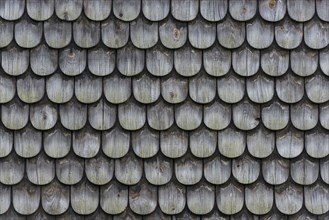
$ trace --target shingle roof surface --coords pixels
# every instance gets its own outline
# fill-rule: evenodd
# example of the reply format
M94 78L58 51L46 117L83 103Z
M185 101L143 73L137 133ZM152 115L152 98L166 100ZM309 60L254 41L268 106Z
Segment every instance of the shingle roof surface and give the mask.
M329 2L324 0L129 0L0 0L0 39L1 57L0 86L1 119L0 130L0 219L251 219L329 219Z

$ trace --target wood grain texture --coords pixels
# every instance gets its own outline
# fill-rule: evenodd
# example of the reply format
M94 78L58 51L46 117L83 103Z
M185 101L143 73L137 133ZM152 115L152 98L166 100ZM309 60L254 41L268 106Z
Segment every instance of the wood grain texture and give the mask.
M230 124L231 120L232 113L231 112L231 106L228 105L224 103L220 102L216 100L212 103L204 106L203 113L203 120L205 125L209 128L215 130L220 130L224 129Z
M84 13L90 20L99 21L105 20L110 14L112 7L112 0L94 0L92 1L84 1L83 3L83 7Z
M276 78L276 93L280 100L286 103L296 103L300 101L304 95L304 79L301 77L294 74L290 72L279 78Z
M189 41L193 47L200 49L204 49L208 48L214 44L216 37L216 25L210 22L203 20L199 19L201 20L196 20L188 23L188 28L189 32L188 33Z
M8 46L13 39L14 23L15 22L7 21L5 20L0 18L0 38L1 36L0 46L1 48L6 47Z
M228 127L227 129L218 132L218 144L219 152L226 157L231 158L233 158L241 156L245 150L246 146L246 138L245 133L242 132L235 128L232 128Z
M113 48L120 48L124 46L128 42L129 36L129 23L121 21L117 19L114 19L110 17L110 18L106 20L101 23L101 35L103 43L108 47Z
M249 100L245 100L245 101L233 106L233 121L236 127L242 130L251 130L255 128L259 124L260 120L260 110L258 105L253 105Z
M44 22L44 37L46 42L50 47L55 48L57 49L66 47L70 42L72 37L72 23L70 22L63 21L59 19L55 16Z
M174 49L181 48L185 43L187 39L187 24L183 22L178 21L169 16L168 18L163 21L159 23L159 35L161 43L166 47L170 49Z
M235 159L232 160L232 173L239 183L244 184L250 184L256 181L259 176L260 172L260 161L248 154L246 154L242 157L239 157Z
M171 128L165 131L160 132L160 146L162 153L166 156L170 158L178 158L184 155L188 148L188 133L180 129L176 126L172 126Z
M70 203L69 190L69 186L66 186L61 184L57 181L52 181L51 183L47 185L42 187L41 196L41 201L42 207L44 211L51 215L56 215L63 214L69 207Z
M307 132L305 136L305 147L307 154L313 158L323 158L329 155L329 143L328 138L329 134L324 130L320 129L316 129L313 131Z
M167 17L168 13L169 15L170 4L170 0L143 0L142 3L142 11L144 16L149 20L154 21L158 21L162 20Z
M271 76L280 76L287 72L287 71L289 67L289 53L285 50L283 50L277 47L273 47L266 50L262 51L261 58L261 66L263 71L267 74Z
M262 121L265 127L271 130L280 130L284 128L288 125L290 117L289 114L289 106L281 102L277 101L273 101L273 102L267 105L266 105L262 108L261 115Z
M102 89L103 91L102 84L102 78L91 74L88 72L84 72L84 74L82 74L76 77L75 78L74 87L75 85L75 96L79 102L86 104L89 104L94 103L99 100L102 94Z
M276 206L281 213L290 215L293 214L297 213L302 207L303 203L303 188L300 186L290 182L275 187L275 202Z
M188 94L188 79L181 77L176 73L167 77L162 79L161 82L161 94L165 101L169 102L170 103L175 104L183 102L186 98Z
M248 96L250 100L256 103L265 103L271 101L274 96L274 79L262 74L258 74L250 78L246 79L246 88Z
M13 185L19 183L23 179L25 172L25 160L17 155L16 153L11 153L13 154L10 154L6 157L1 159L0 162L0 171L1 169L0 176L0 181L2 184L9 185Z
M255 75L259 68L260 62L259 63L260 57L260 51L248 47L244 47L236 50L232 53L232 65L233 69L238 75L246 77L249 76Z
M132 100L130 101L132 102L127 102L119 105L118 108L118 119L121 126L123 128L127 130L137 130L143 127L146 121L146 107Z
M187 206L189 210L193 213L197 215L203 215L207 214L213 209L215 202L215 187L205 182L201 182L195 186L189 187L187 187Z
M50 130L43 133L43 148L46 154L51 157L54 158L61 158L66 156L69 152L71 148L71 131L65 129L61 126L56 126L56 127Z
M129 152L125 157L121 158L115 160L115 176L118 181L123 184L128 185L134 185L138 183L141 180L143 172L143 160L137 157L131 152Z
M27 70L29 63L29 51L15 46L11 47L8 47L1 51L1 56L2 54L1 60L1 64L3 69L8 75L17 76L23 74Z
M34 19L32 20L43 21L48 20L53 14L54 13L55 1L53 0L41 0L43 1L35 0L29 0L27 1L26 2L26 10L30 18Z
M30 62L31 68L33 72L34 73L40 76L44 76L49 75L55 72L57 68L58 64L58 51L50 48L45 44L42 44L37 47L32 49L30 55Z
M87 121L87 105L80 103L75 99L73 99L69 102L61 105L59 107L60 120L62 124L66 129L73 130L78 130L82 128L83 128Z
M8 76L4 74L1 74L0 77L0 102L1 104L6 103L10 101L14 98L16 91L16 80L14 77Z
M329 100L328 89L329 83L329 79L324 75L320 72L316 72L312 77L305 80L305 88L307 96L312 102L317 103L323 103L328 101Z
M294 126L298 129L303 130L309 130L315 127L318 121L318 107L310 102L308 101L303 101L298 103L291 106L291 121Z
M116 17L117 18L124 21L130 21L135 20L138 16L141 10L141 0L131 0L125 1L117 0L113 0L113 12Z
M167 103L162 99L159 100L159 101L154 104L148 106L147 109L147 120L150 127L156 130L165 130L169 128L173 125L174 121L174 106Z
M224 21L218 23L217 26L217 34L218 40L221 46L222 46L229 49L233 49L237 48L241 46L245 40L245 23L243 22L238 22L234 20L229 16L227 16Z
M173 160L160 154L158 154L153 157L145 160L144 161L144 170L146 180L155 186L167 184L172 178L173 172Z
M305 24L304 29L304 38L305 44L309 47L313 49L322 49L326 47L329 43L329 41L327 37L329 34L329 25L326 23L321 21L320 19L314 18Z
M245 0L241 1L230 1L229 4L229 11L231 16L235 19L239 21L244 21L249 20L255 16L257 9L257 2L256 0L248 1Z
M231 160L221 156L213 156L209 158L204 160L204 176L207 181L212 184L217 185L226 183L229 179L231 175ZM217 172L220 170L222 172Z
M182 157L175 160L175 175L178 181L179 182L184 185L192 185L196 184L201 180L203 172L202 167L202 160L193 156L192 154L188 153Z
M275 35L276 43L281 47L285 49L294 49L298 47L301 44L303 36L303 27L301 23L296 22L292 20L288 17L287 17L282 20L282 21L275 24Z
M223 77L218 79L217 82L217 89L218 95L220 99L227 103L236 103L240 101L241 101L245 94L245 79L231 72L227 77Z
M217 145L217 135L215 131L209 130L203 127L201 127L201 128L191 132L190 135L189 141L190 143L190 147L189 145L192 154L197 157L201 158L205 158L210 156L215 152Z
M38 208L40 204L40 199L41 193L40 186L38 186L31 184L28 180L24 180L19 183L13 187L12 192L13 199L13 203L12 203L15 210L20 214L25 215L29 215L35 212Z
M197 128L201 125L202 121L202 106L193 102L189 100L187 100L182 104L176 105L175 108L175 121L178 127L184 130L193 130Z
M215 0L201 0L200 3L200 12L203 18L204 18L209 21L216 22L222 20L225 16L227 12L228 8L228 1L226 0L219 0L221 1Z
M52 104L43 102L44 103L38 103L31 106L30 107L30 120L33 127L39 130L48 130L54 127L57 122L58 116L58 114L56 106Z
M66 48L62 50L60 50L59 55L59 66L61 70L65 75L72 76L76 76L80 74L85 70L86 66L86 50L77 47L71 46L73 47Z
M151 22L146 19L142 17L140 17L130 23L130 37L131 41L135 47L142 49L147 49L153 47L158 41L158 22Z
M304 146L303 132L299 131L295 129L290 125L290 126L283 130L277 133L276 138L276 147L278 152L282 157L287 158L292 158L296 157L301 154L302 150L303 150Z
M42 23L40 22L36 22L27 18L25 18L15 23L15 31L14 29L16 43L21 47L26 48L32 48L36 46L40 43L42 35Z
M0 2L0 15L3 19L10 20L16 20L20 18L23 15L25 6L25 1L23 0L13 0L15 1L9 0L5 0Z
M95 47L95 48L88 50L88 65L89 71L93 74L97 76L105 76L110 74L114 71L115 65L115 51L113 50L107 49L100 47Z
M130 146L130 133L124 130L120 127L114 127L112 130L108 131L102 133L102 149L105 155L111 158L120 158L126 155L129 150Z
M247 142L248 152L253 156L257 158L265 158L272 154L275 148L275 133L270 130L267 130L265 127L261 126L252 131L247 133Z
M319 172L319 162L311 158L309 158L303 155L302 155L293 161L292 160L290 170L291 172L291 176L295 183L303 185L310 185L312 184L317 180Z
M138 157L143 158L150 158L156 155L159 150L159 138L159 132L154 131L147 126L144 127L138 131L134 132L133 131L131 135L132 141L132 147L134 152Z
M98 185L104 185L111 181L114 175L114 160L108 159L105 155L101 154L99 154L94 157L86 160L85 161L85 171L87 179L93 184Z
M72 145L74 153L78 156L84 158L91 158L95 157L99 150L101 145L101 134L95 130L88 126L85 126L85 127L78 131L73 131L72 138Z
M246 25L246 35L248 43L254 48L259 49L263 49L268 47L272 44L274 37L274 27L273 23L267 22L263 20L258 20L258 19L251 22Z
M5 213L9 210L11 203L11 188L8 186L1 184L0 187L0 199L2 203L0 207L0 214L4 214Z
M82 158L78 157L72 153L71 153L66 156L66 157L59 159L56 160L56 176L59 181L64 184L68 185L72 185L76 184L80 182L83 176L84 170L84 161Z
M93 104L88 106L88 120L92 128L96 129L97 130L107 130L113 127L116 121L117 109L117 107L108 102L103 98L102 97L99 101Z
M274 154L270 156L269 157L269 158L265 160L262 160L262 173L265 181L269 184L274 185L278 185L282 184L288 180L289 176L289 161L286 159L278 157Z
M287 0L287 11L290 17L295 20L299 22L304 22L310 20L313 16L315 12L315 3L314 1L304 0L301 1ZM306 8L309 10L304 10Z
M301 47L301 48L295 50L291 52L290 56L291 68L294 73L298 75L303 77L312 75L316 70L318 66L318 55L317 51L309 49L305 47Z
M12 150L13 146L13 132L4 128L5 127L1 127L0 130L0 158L8 156Z
M329 194L328 190L324 184L320 182L321 183L316 183L315 185L307 187L306 186L304 190L305 196L305 206L308 211L312 213L317 215L321 215L329 211L329 202L328 204L329 198Z
M217 200L217 205L219 210L223 213L227 215L230 215L238 213L242 208L244 204L244 186L243 188L240 184L233 182L235 183L230 183L221 187L216 189L216 197L223 198L219 200Z
M324 159L320 161L320 174L323 181L324 182L327 184L329 183L329 170L328 172L329 166L329 162L328 158L324 158Z
M149 104L154 102L159 99L160 93L160 79L153 76L149 74L142 74L132 79L133 94L136 100L141 103L145 104Z
M125 76L133 76L137 75L143 71L145 62L145 51L140 49L133 46L132 43L127 43L124 47L117 50L117 67L120 73Z
M202 64L202 51L200 50L195 49L191 46L187 46L180 49L174 51L174 66L177 73L181 75L186 77L190 77L195 75L200 71Z
M185 186L175 182L170 182L164 186L160 186L158 190L158 198L159 206L162 212L163 212L170 215L175 214L182 212L186 204L186 198L185 193L186 195L186 190Z
M325 0L316 0L316 12L319 18L324 21L329 21L329 14L327 9L329 8L329 5L327 1Z
M264 183L260 182L246 187L245 192L245 203L248 210L252 213L256 215L260 215L267 214L271 209L273 205L273 187Z
M218 76L222 76L226 75L229 71L231 66L231 51L224 48L217 44L214 45L214 46L208 49L203 51L203 65L205 70L209 75L217 77Z
M131 90L131 78L129 77L123 76L120 74L111 74L113 75L104 78L103 81L103 91L106 98L110 103L117 104L122 103L128 100L131 95L132 91Z
M80 16L77 20L73 22L73 37L76 44L80 47L85 48L89 48L93 47L98 44L98 43L100 39L100 22L93 21L83 16Z
M287 8L286 4L286 0L280 0L272 2L273 1L264 0L260 0L259 3L259 12L261 16L263 19L271 22L275 22L279 21L283 18L286 13Z
M20 99L24 102L29 104L38 102L39 101L43 98L45 91L45 79L37 76L35 74L31 73L27 73L17 79L17 84L16 82L17 90L17 94Z
M30 182L36 185L44 185L48 184L52 182L55 176L55 160L50 158L43 152L42 152L35 157L26 160L26 170L27 176Z
M216 80L212 77L207 74L203 71L200 72L200 73L193 77L189 78L189 94L192 100L198 103L203 104L211 102L215 97L216 93Z
M83 7L83 0L72 0L64 1L64 2L60 0L55 0L55 10L57 17L61 19L61 20L70 21L76 20L80 15L82 11Z
M168 74L172 71L173 67L173 51L166 48L162 45L158 44L146 51L146 65L147 69L152 75L157 76L164 76Z
M190 21L194 19L197 15L199 7L198 0L172 0L171 3L171 13L174 18L180 21Z
M3 125L7 128L11 130L18 130L24 128L28 122L29 112L29 106L19 100L14 100L1 106L1 118Z
M114 180L106 185L100 187L100 205L103 210L107 213L113 215L122 213L126 208L128 205L128 186L121 184L118 182Z

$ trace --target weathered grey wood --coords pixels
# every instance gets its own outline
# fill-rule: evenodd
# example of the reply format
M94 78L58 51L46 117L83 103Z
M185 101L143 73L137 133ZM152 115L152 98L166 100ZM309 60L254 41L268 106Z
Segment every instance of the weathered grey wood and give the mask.
M185 43L187 39L187 24L183 22L178 21L169 16L166 20L162 21L159 25L159 34L161 42L164 46L170 49L176 49L182 47Z
M324 127L326 129L328 129L329 127L329 123L328 119L329 115L328 116L329 108L328 104L323 104L325 105L321 105L319 110L320 112L320 118L319 120L323 128Z
M104 78L103 82L104 86L104 94L107 100L113 104L117 104L122 103L128 100L131 95L131 77L127 77L123 76L120 74L112 74L111 76Z
M112 216L103 211L102 209L98 208L95 212L89 215L85 216L85 220L99 220L108 219L112 219Z
M102 94L103 89L102 86L102 78L91 74L88 72L83 72L85 73L80 75L76 77L75 78L75 84L74 82L75 88L75 95L76 99L82 103L89 104L93 103L99 100Z
M25 219L31 220L29 219L42 220L55 220L55 216L50 215L46 213L43 209L39 208L36 212L31 215L30 215Z
M143 220L145 219L146 220L152 220L156 219L163 220L171 220L171 216L169 215L164 214L159 207L157 207L154 212L149 215L145 216L143 216Z
M280 100L287 103L295 103L301 100L304 95L304 80L303 78L296 75L291 72L286 73L283 77L277 78L276 79L276 93Z
M2 202L1 206L0 207L0 213L1 215L5 213L9 210L11 203L11 188L12 187L1 184L0 187L0 199Z
M0 15L3 19L8 20L16 20L20 18L23 15L25 7L25 1L23 0L2 0L4 1L0 1Z
M72 130L78 130L82 128L86 124L87 118L87 105L80 103L75 99L72 99L70 102L63 104L59 106L59 112L62 125L67 129Z
M165 131L160 132L160 146L162 153L166 156L170 158L178 158L184 155L187 150L188 146L188 133L180 129L176 126L172 126L171 128Z
M113 12L116 17L121 20L126 21L131 21L136 19L140 13L141 9L141 0L127 0L123 1L119 0L113 0Z
M146 65L147 69L152 75L157 76L164 76L170 73L173 68L173 51L165 48L165 47L160 44L159 44L146 51Z
M44 21L48 19L53 15L54 11L55 4L54 0L41 0L43 1L35 0L30 0L26 1L26 8L28 16L34 20L40 21Z
M50 74L54 73L57 68L58 64L58 54L57 50L50 49L47 45L43 44L42 44L37 47L32 49L30 55L30 63L32 71L36 74L42 76L50 75Z
M260 119L260 111L259 106L254 104L247 100L244 101L234 106L233 107L233 121L236 127L243 130L251 130L255 128L259 123Z
M321 129L316 129L316 130L306 133L305 138L305 147L307 154L313 158L323 158L329 155L329 134L325 131Z
M143 172L143 160L137 157L131 152L129 152L125 157L121 158L115 160L115 176L118 181L123 184L128 185L134 185L138 183L141 180Z
M0 130L0 158L8 156L12 150L13 146L13 132L9 130L7 130L3 127L1 127Z
M110 18L101 23L101 35L103 43L108 47L113 48L120 48L127 44L129 37L129 23L125 22L123 22L118 19L116 19Z
M142 10L143 14L148 20L155 21L159 21L164 19L165 18L166 18L169 13L170 5L170 0L143 0L142 3Z
M291 105L291 110L290 108L291 114L291 121L294 126L298 129L303 130L309 130L315 127L318 121L318 106L308 101L303 101L293 105Z
M327 158L322 159L324 160L320 160L320 170L321 178L327 185L329 182L329 159Z
M75 185L71 186L71 206L74 211L79 214L83 215L87 215L92 213L97 209L99 202L99 188L96 186L85 180L84 180L79 183Z
M222 20L225 16L227 12L228 7L228 3L227 0L200 0L200 12L203 18L209 21L216 22Z
M45 93L45 79L37 76L32 73L27 73L17 79L17 94L20 99L26 103L35 103L41 100L43 97Z
M113 50L103 48L95 47L95 48L88 50L88 66L91 73L97 76L105 76L110 74L113 72L115 65L115 51Z
M129 219L130 220L143 220L143 216L136 214L133 212L132 211L130 208L126 208L122 213L118 215L114 215L113 218L113 220Z
M141 49L147 49L153 47L158 41L158 22L151 22L142 17L140 17L130 23L130 38L134 46Z
M4 74L1 74L0 77L0 102L1 104L6 103L10 101L14 98L16 91L16 79L13 77L8 76Z
M275 202L276 206L281 213L288 215L294 214L298 212L302 207L303 201L303 187L299 185L289 182L286 183L279 186L275 186Z
M245 23L243 22L239 22L234 20L229 16L227 16L225 20L217 24L217 34L218 40L221 46L222 46L229 49L233 49L237 48L241 46L245 40Z
M193 47L200 49L204 49L208 48L214 44L216 37L216 25L210 22L200 19L198 19L188 23L188 31L189 41Z
M158 154L153 157L145 160L144 161L144 171L145 177L147 181L154 185L162 185L166 184L171 180L173 173L173 160L167 157L165 157L159 154Z
M314 50L309 49L305 47L301 47L300 49L294 50L290 53L290 57L291 67L292 71L296 74L303 77L311 75L315 72L318 66L318 52Z
M59 66L61 70L65 75L72 76L76 76L80 74L85 70L86 66L86 50L75 47L71 46L73 47L66 48L62 50L60 50L59 57Z
M255 0L244 0L240 1L229 1L229 11L231 16L235 19L239 21L245 21L249 20L255 16L257 9L257 1Z
M58 180L62 183L67 185L71 185L79 183L83 176L84 170L84 159L78 157L72 153L70 153L65 157L61 159L57 159L56 162L56 176Z
M147 108L147 120L150 127L157 130L165 130L171 127L174 122L174 109L173 105L170 105L161 99L156 103L152 105L148 105Z
M102 97L99 101L93 104L88 106L88 119L91 126L92 127L97 130L107 130L114 126L114 125L116 121L117 110L116 106L112 105L104 99Z
M236 103L242 100L242 99L245 94L245 80L232 72L230 74L225 77L219 78L217 82L217 87L218 95L220 99L227 103Z
M16 43L21 47L26 48L32 48L36 46L40 43L42 35L42 23L40 22L36 22L27 18L26 18L19 21L15 24L15 31L14 29Z
M198 158L195 157L189 153L188 153L181 157L175 160L175 175L177 179L181 184L186 185L193 185L197 183L201 180L203 173L202 160Z
M159 99L160 93L160 78L157 78L149 74L141 74L140 76L134 77L132 82L133 92L135 99L139 102L145 104L149 104L154 102Z
M56 126L54 129L47 131L43 133L43 148L46 154L51 157L54 158L61 158L65 156L69 153L71 146L71 132L65 129L61 126Z
M24 216L20 214L19 214L15 211L13 207L11 207L7 212L2 215L2 218L8 220L6 219L11 220L25 220L26 218L26 216Z
M260 172L260 163L259 161L248 154L246 154L242 157L240 157L232 160L232 172L233 176L237 179L237 181L243 184L250 184L256 181L259 176Z
M193 214L193 213L186 208L182 211L182 212L176 215L174 215L172 219L175 220L182 220L186 219L197 220L201 220L201 217L198 215Z
M41 198L42 207L44 211L51 215L57 215L62 214L69 208L70 198L69 200L70 195L69 190L69 186L67 186L60 184L56 179L49 184L45 186L42 187Z
M243 186L237 183L233 182L232 184L232 182L227 185L225 185L216 189L216 197L221 199L217 199L217 205L219 210L223 213L227 215L230 215L238 213L242 208L244 204L244 190Z
M20 156L24 158L29 158L34 157L39 153L42 148L42 134L40 131L36 130L29 124L24 129L17 131L15 131L14 136L14 144L15 152Z
M209 128L215 130L220 130L224 129L228 126L231 121L231 108L229 105L222 103L218 101L216 101L212 103L204 106L204 113L203 111L204 117L204 124Z
M251 48L247 47L243 47L240 49L235 50L232 54L232 65L233 69L238 75L245 76L251 76L255 74L259 70L260 62L260 52L259 50L255 50Z
M132 132L132 147L134 152L138 157L143 158L149 158L155 156L159 150L159 132L156 132L152 130L147 126L144 127L138 131L134 132Z
M0 171L1 169L0 176L0 181L2 184L9 185L13 185L19 183L23 179L25 171L25 160L17 155L16 153L11 153L6 157L1 159L0 162Z
M265 0L260 0L259 3L258 9L260 14L263 19L272 22L276 22L280 20L282 20L286 13L286 0L271 1Z
M83 0L71 0L65 1L59 0L55 0L55 10L57 17L61 19L61 20L70 21L76 20L80 15L82 11L83 5Z
M268 102L273 98L274 94L274 79L266 76L267 75L262 74L258 74L254 76L246 79L246 87L248 96L250 100L256 103L263 103Z
M55 160L50 158L43 152L42 152L35 157L26 160L26 170L27 176L30 182L36 185L45 185L51 183L55 176Z
M164 99L165 100L170 103L175 104L182 102L185 100L188 94L188 79L186 78L181 77L175 73L174 75L169 76L169 77L162 80L161 81L161 94Z
M310 186L306 186L304 189L305 197L305 206L308 211L316 215L321 215L329 211L329 193L326 187L323 183L319 182L314 185Z
M68 77L61 73L55 73L46 79L46 90L48 98L53 102L58 103L63 103L67 102L73 97L74 87L74 79L70 77Z
M264 180L269 184L274 185L278 185L282 184L287 181L287 180L289 176L289 161L286 159L281 158L274 154L273 153L270 157L265 160L262 160L262 172Z
M285 49L294 49L299 46L302 41L303 35L303 27L302 23L298 23L292 20L288 17L284 18L281 22L275 23L275 35L276 43L281 47Z
M118 119L121 126L122 127L127 130L137 130L141 128L142 128L146 121L146 106L138 103L132 100L129 102L123 103L118 106Z
M182 48L174 51L174 66L178 74L179 74L186 77L190 77L195 75L200 71L202 64L202 51L194 48L190 46L186 46Z
M262 122L266 128L270 129L271 130L280 130L286 127L289 121L289 108L290 107L285 104L278 101L273 101L273 102L263 107L262 110L261 114Z
M258 127L254 131L248 132L247 137L247 142L248 152L253 156L257 158L265 158L269 156L274 151L275 147L275 134L269 130L268 130L262 126Z
M100 148L101 142L101 134L90 127L89 126L85 126L85 127L78 131L73 131L72 138L72 144L73 150L76 155L81 157L84 158L91 158L95 157L98 152Z
M2 53L1 61L2 67L5 72L6 73L13 76L17 76L23 74L27 70L29 63L29 51L18 47L12 46L14 47L8 47L1 51Z
M50 129L54 127L57 121L58 115L57 110L53 104L44 102L42 103L38 103L30 106L30 120L33 127L39 130L46 130Z
M187 190L187 206L192 213L199 215L203 215L207 214L213 209L215 202L215 187L205 182L201 182L195 186L188 187Z
M147 215L153 212L157 206L157 187L150 184L145 180L142 180L139 184L135 186L131 186L129 189L129 205L132 211L137 214L140 215Z
M316 18L314 18L305 24L304 29L304 38L305 44L309 47L313 49L322 49L326 47L329 43L328 36L329 38L329 26L326 22L322 22L322 21Z
M203 65L205 69L205 70L209 75L217 77L218 76L223 76L229 72L231 65L231 51L227 50L223 48L217 44L211 48L203 51Z
M268 47L272 44L274 37L274 24L263 20L261 19L256 19L246 25L246 34L247 40L250 46L257 49L263 49Z
M228 127L228 128L222 131L218 132L218 144L219 152L226 157L231 158L233 158L241 156L245 150L246 144L246 137L244 133L235 129Z
M329 58L329 51L328 49L324 49L319 52L319 61L320 67L323 73L328 76L329 74L329 66L327 62L327 61Z
M278 152L282 157L287 158L292 158L296 157L303 151L304 145L304 140L303 136L304 134L300 131L298 131L291 126L290 126L285 129L281 131L276 134L276 147Z
M12 187L13 201L12 199L14 209L20 214L25 215L29 215L35 212L38 208L40 204L40 197L41 193L40 186L35 186L25 179L16 185Z
M189 139L191 153L195 156L201 158L205 158L210 156L215 152L217 145L217 134L215 131L209 130L203 127L201 128L191 132L190 135L190 141Z
M1 40L0 41L0 48L7 47L13 39L14 27L14 23L10 21L6 21L0 18L0 36Z
M317 15L321 20L325 21L329 21L329 15L328 11L329 7L329 4L327 0L317 0L315 1L316 7L316 11Z
M158 188L158 198L159 206L162 212L169 215L173 215L182 212L186 204L186 190L185 186L182 185L173 181L165 185Z
M128 187L116 181L112 181L106 185L100 187L100 205L103 210L107 213L113 215L121 213L125 210L128 204Z
M18 100L14 100L10 102L2 105L1 108L1 117L3 125L7 128L11 130L17 130L21 129L26 126L27 122L28 122L29 112L29 106L26 104Z
M215 79L207 74L203 71L200 72L200 73L193 77L189 78L189 94L192 100L196 102L201 104L205 104L210 102L215 98L216 92L216 83Z
M279 48L273 47L273 48L266 50L262 51L261 58L261 66L263 71L267 74L271 76L280 76L287 72L287 71L289 67L289 53L287 50L283 50Z
M112 0L95 0L91 1L84 1L83 4L84 13L90 20L99 21L105 20L110 14L112 7Z
M142 72L144 68L145 60L145 51L137 48L135 47L130 43L124 46L124 47L117 50L117 67L119 71L122 75L129 76L133 76L137 75Z
M183 103L175 106L175 121L178 127L184 130L193 130L197 128L201 125L202 121L202 105L197 104L189 100L187 100Z
M114 127L111 131L107 132L102 132L102 149L105 155L111 158L120 158L126 155L129 149L130 145L130 133L124 130L119 127Z
M231 160L225 158L220 156L216 155L212 157L204 160L204 176L205 178L209 183L217 185L225 183L230 177L231 175Z
M174 18L181 21L190 21L197 17L199 6L199 1L197 0L172 0L171 3L171 13Z
M98 43L100 39L100 22L90 20L84 16L80 16L77 20L73 22L73 37L76 44L80 47L85 48L89 48L93 47L98 44Z
M88 159L85 160L85 171L87 179L92 183L96 185L104 185L108 183L113 178L114 168L114 160L108 158L102 154L98 154L98 155L92 158Z
M291 171L291 176L294 182L301 185L310 185L314 183L317 180L319 172L319 164L317 160L309 158L305 156L300 156L302 157L297 158L297 160L291 162L291 167L290 165Z
M258 183L252 185L248 185L245 190L245 201L247 209L252 213L256 215L262 215L266 214L270 211L272 207L274 202L273 201L273 187L262 182L258 182Z
M227 218L226 216L218 211L217 208L216 209L207 215L203 216L203 218L201 219L208 220L226 220Z
M287 0L287 10L289 15L292 19L297 21L300 22L304 22L310 20L313 16L315 12L315 3L314 1L304 0L299 1L291 0Z
M63 21L57 18L57 16L54 16L48 20L44 22L44 35L46 43L51 47L57 49L66 47L70 42L72 37L72 23L70 22Z
M77 220L82 219L80 218L84 216L79 215L73 211L73 210L70 206L67 211L61 215L57 216L56 215L56 219L60 220L64 220L68 219L73 220Z
M320 72L316 72L315 75L310 78L306 79L305 80L305 89L307 96L312 102L317 103L323 103L328 101L329 99L329 79Z

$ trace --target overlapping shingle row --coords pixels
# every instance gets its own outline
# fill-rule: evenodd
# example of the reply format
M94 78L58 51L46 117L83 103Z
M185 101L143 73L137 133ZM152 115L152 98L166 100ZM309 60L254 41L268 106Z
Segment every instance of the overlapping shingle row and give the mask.
M329 1L265 0L254 1L224 0L48 0L0 0L0 36L1 58L0 87L1 118L0 137L0 219L83 219L195 219L288 219L326 219L329 211L329 121L329 67L328 63Z

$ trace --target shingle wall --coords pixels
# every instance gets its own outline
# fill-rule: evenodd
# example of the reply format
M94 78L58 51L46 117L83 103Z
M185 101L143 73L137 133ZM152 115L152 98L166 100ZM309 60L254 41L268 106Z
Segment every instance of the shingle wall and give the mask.
M0 86L1 119L0 130L0 219L158 219L329 219L329 48L329 1L280 0L67 0L0 0L0 41L1 55Z

